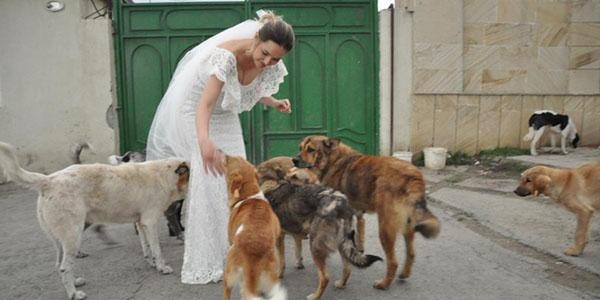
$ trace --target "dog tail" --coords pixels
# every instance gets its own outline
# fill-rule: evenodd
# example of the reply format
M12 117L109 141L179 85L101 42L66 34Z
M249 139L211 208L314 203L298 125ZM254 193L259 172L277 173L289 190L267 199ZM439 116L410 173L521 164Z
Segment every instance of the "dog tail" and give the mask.
M423 197L420 201L416 203L416 218L417 222L414 228L417 232L421 233L425 238L430 239L437 237L440 231L440 224L438 219L427 207L426 199Z
M366 268L373 264L374 262L378 261L382 261L382 258L378 256L366 254L366 255L359 251L358 250L354 241L354 231L351 232L340 246L340 252L344 258L348 260L351 264L359 268Z
M6 143L0 142L0 165L3 169L6 176L9 180L13 180L16 183L26 187L38 190L46 180L47 176L40 173L30 172L23 169L19 163L13 146Z
M80 157L83 150L84 149L91 149L90 145L88 143L84 142L82 143L78 143L74 145L73 146L71 150L71 159L74 165L75 164L81 164L81 160Z
M527 134L523 137L523 141L528 142L532 140L534 136L534 131L533 127L529 127L529 130Z

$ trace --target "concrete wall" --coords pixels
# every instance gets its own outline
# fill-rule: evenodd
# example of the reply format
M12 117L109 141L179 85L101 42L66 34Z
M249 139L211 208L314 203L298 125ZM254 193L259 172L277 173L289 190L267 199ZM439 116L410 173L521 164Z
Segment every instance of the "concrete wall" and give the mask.
M409 149L416 153L428 146L442 146L455 151L460 150L469 153L500 147L528 147L521 140L527 128L527 119L534 110L550 109L571 115L575 121L584 145L598 145L600 141L600 0L561 1L553 0L396 0L394 31L404 33L394 41L394 58L408 55L403 64L394 64L394 73L405 77L394 76L394 90L393 103L402 112L394 117L394 150ZM397 116L403 121L409 119L407 126L396 126Z
M46 10L46 0L5 0L0 2L0 107L0 140L17 146L22 164L28 169L43 172L52 172L71 164L70 157L71 148L75 143L88 142L95 152L84 152L82 158L84 162L106 161L106 157L116 151L116 134L107 120L114 120L114 113L109 108L116 100L114 93L114 69L111 21L105 17L94 19L84 19L91 11L90 2L82 0L61 0L65 5L64 11L50 12ZM96 1L100 6L103 2Z

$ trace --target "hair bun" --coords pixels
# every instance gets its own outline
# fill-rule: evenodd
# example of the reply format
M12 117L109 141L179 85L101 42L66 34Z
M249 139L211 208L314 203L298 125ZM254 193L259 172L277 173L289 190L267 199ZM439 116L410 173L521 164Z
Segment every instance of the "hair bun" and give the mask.
M259 22L263 24L274 22L282 20L282 18L271 11L269 10L265 10L261 9L256 12L256 13L259 18Z

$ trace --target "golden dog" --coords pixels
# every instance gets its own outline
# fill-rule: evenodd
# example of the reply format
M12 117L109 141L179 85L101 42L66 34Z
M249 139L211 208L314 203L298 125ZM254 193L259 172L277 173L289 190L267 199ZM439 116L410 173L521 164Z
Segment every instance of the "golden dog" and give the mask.
M224 299L230 299L232 287L243 278L242 299L257 299L261 292L265 292L270 299L286 299L286 291L281 286L279 280L279 260L276 249L276 243L280 233L280 222L259 187L257 171L254 166L241 157L226 156L226 178L229 197L229 206L231 210L228 228L228 234L230 245L224 275Z
M379 228L379 237L387 259L387 271L383 278L375 282L374 288L387 289L395 276L398 265L395 255L395 246L397 234L402 232L406 245L406 259L400 278L406 278L410 276L415 254L413 243L415 232L420 232L425 238L433 238L437 236L440 230L440 225L438 220L427 208L425 196L425 182L420 170L410 163L390 157L371 156L363 155L340 142L339 139L322 136L308 136L300 143L300 151L293 163L298 167L307 167L317 174L323 184L340 191L347 195L351 206L358 211L374 212L378 214ZM357 226L359 245L363 250L365 224L362 216L357 216L358 222Z
M590 221L594 211L600 209L600 161L594 163L586 164L574 169L558 169L542 166L536 166L526 170L522 173L520 183L514 192L518 195L524 197L532 194L537 197L540 194L546 195L554 200L576 215L577 219L577 227L575 237L575 243L564 251L565 254L571 256L577 256L582 253L588 240L587 236Z

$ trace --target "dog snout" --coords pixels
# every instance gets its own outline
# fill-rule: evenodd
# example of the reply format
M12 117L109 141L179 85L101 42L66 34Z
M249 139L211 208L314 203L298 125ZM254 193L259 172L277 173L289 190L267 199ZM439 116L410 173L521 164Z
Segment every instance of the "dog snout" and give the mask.
M514 193L519 196L524 197L530 195L531 193L530 191L520 186L514 190Z
M300 167L300 159L299 157L295 157L291 159L293 160L292 161L295 167Z

